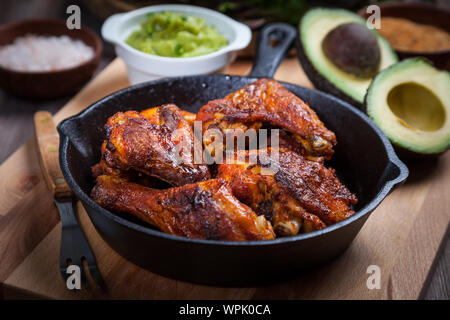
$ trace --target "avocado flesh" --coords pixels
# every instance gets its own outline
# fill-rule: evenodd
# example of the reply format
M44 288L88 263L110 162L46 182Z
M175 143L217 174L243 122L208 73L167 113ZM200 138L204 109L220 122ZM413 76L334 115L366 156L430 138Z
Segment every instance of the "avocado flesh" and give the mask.
M365 25L365 20L359 16L349 11L338 9L329 9L318 8L309 11L303 18L300 24L300 38L303 48L305 54L312 65L317 72L339 90L360 104L364 103L364 97L373 78L362 79L345 72L336 67L325 55L322 49L322 41L330 31L340 25L353 22ZM398 58L386 40L375 31L381 55L379 70L382 70L397 62ZM314 85L317 87L317 82L311 79ZM319 87L318 89L328 90Z
M407 59L394 65L378 74L375 78L367 92L366 101L367 112L369 116L394 144L398 146L419 154L431 154L443 152L450 146L450 73L435 69L427 60L420 58Z

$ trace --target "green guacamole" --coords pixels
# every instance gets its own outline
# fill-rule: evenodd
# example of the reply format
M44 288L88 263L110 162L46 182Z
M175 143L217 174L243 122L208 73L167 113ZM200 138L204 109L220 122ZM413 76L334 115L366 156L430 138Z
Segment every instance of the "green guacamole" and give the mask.
M192 57L204 55L218 50L227 45L227 39L214 28L206 24L205 20L200 18L186 15L168 12L149 13L147 19L141 23L141 28L130 35L125 43L138 50L151 54L168 57Z

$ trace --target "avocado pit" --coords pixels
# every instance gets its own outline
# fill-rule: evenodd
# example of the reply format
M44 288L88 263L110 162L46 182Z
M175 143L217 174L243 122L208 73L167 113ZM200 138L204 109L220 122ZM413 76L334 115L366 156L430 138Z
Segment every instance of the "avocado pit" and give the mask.
M331 30L324 38L322 44L322 49L325 55L336 67L345 72L360 78L372 78L378 71L380 66L381 54L377 39L373 32L364 25L359 23L351 22L340 25Z

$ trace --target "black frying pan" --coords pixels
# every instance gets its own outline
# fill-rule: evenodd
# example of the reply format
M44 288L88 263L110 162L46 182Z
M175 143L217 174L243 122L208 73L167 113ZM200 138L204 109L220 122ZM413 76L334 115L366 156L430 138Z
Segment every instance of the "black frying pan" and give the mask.
M328 94L287 83L283 83L290 91L309 103L328 128L335 132L338 141L333 158L327 165L335 168L338 175L348 188L358 196L359 202L355 209L357 213L348 219L322 230L296 236L265 241L239 242L229 242L191 239L165 234L128 215L121 215L110 212L97 205L89 196L93 183L90 167L99 161L101 141L105 138L101 130L108 117L119 111L138 110L167 103L174 103L186 110L195 112L210 100L222 97L254 81L259 77L272 77L275 71L296 35L295 28L284 24L272 24L262 30L254 67L249 76L206 75L169 78L144 83L121 90L98 101L79 114L64 121L58 126L61 140L60 149L60 164L66 180L83 204L97 230L108 244L122 256L140 266L162 275L182 280L215 285L248 285L272 281L298 274L302 268L310 268L329 261L343 252L355 237L370 214L396 185L406 179L408 171L405 165L399 160L390 143L377 127L360 111L348 104Z

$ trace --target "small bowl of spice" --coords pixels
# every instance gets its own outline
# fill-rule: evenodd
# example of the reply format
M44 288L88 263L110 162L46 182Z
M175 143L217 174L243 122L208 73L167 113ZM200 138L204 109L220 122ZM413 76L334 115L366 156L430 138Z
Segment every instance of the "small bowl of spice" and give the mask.
M49 99L63 96L73 93L88 81L98 66L102 50L102 42L95 33L83 26L79 29L68 30L65 20L31 19L11 23L0 27L0 86L5 90L18 96L36 99Z
M378 31L391 45L395 50L401 59L419 56L427 58L433 62L436 67L445 70L450 71L450 10L442 6L424 3L414 2L406 2L404 3L389 3L379 4L381 16L381 27ZM371 15L363 9L358 13L365 18Z
M128 75L131 84L167 77L213 73L221 71L236 57L237 51L246 47L251 39L251 31L247 26L213 10L189 5L157 5L146 7L126 13L116 14L109 17L102 26L102 35L104 39L114 44L117 55L123 59L127 67Z

